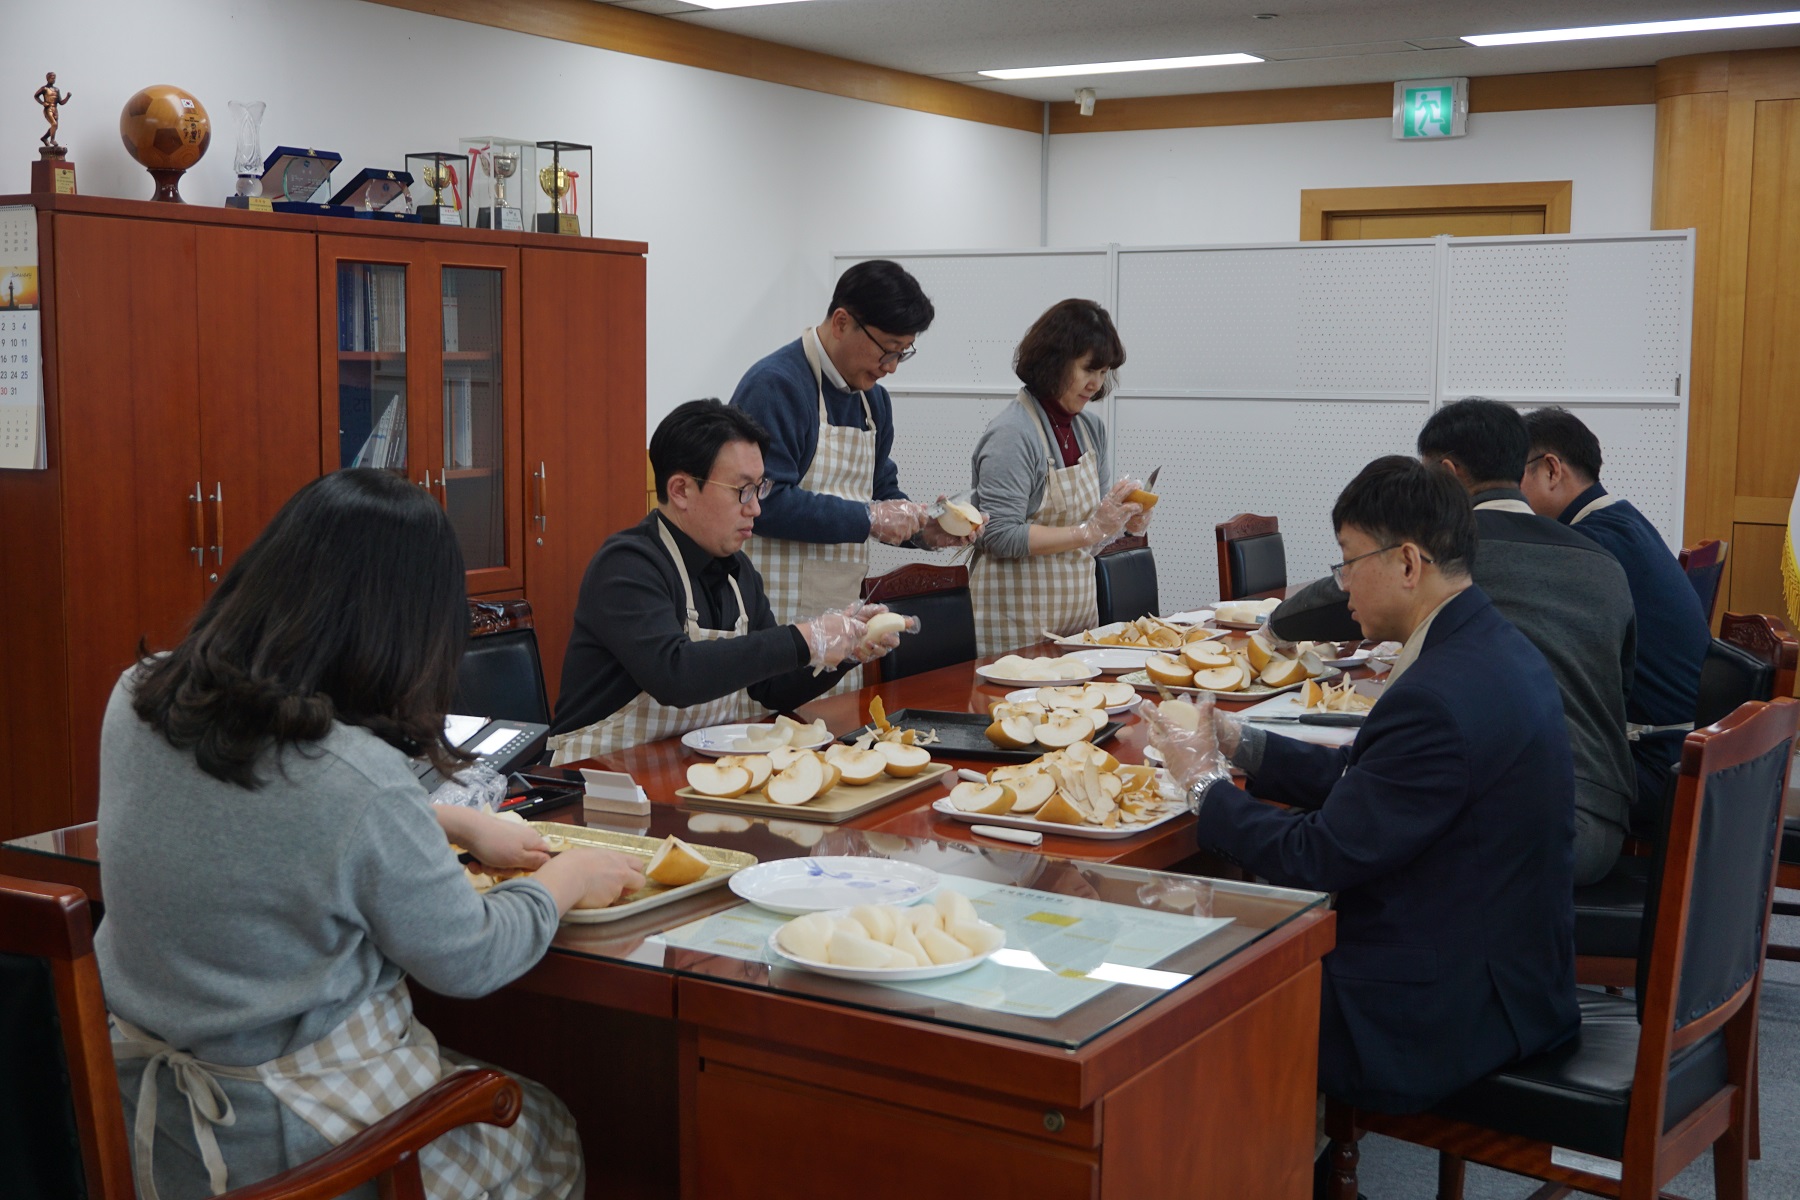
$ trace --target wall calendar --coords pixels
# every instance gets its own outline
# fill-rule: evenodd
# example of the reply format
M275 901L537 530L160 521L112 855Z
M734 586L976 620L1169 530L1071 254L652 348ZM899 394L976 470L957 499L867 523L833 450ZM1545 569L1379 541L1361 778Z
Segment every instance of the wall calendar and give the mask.
M29 206L0 206L0 468L43 469L47 466L41 362L41 308L38 266L36 209Z

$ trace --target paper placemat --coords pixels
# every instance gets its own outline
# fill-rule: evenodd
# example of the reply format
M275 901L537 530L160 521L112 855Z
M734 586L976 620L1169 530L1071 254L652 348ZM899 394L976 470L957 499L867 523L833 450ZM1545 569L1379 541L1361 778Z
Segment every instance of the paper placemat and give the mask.
M1007 945L986 962L960 974L932 981L875 985L1009 1015L1047 1019L1060 1017L1120 982L1167 988L1187 980L1184 974L1154 971L1153 966L1232 922L1230 918L1187 916L945 875L945 884L969 897L981 918L1006 930ZM654 936L648 942L752 961L768 962L768 935L791 919L745 903Z

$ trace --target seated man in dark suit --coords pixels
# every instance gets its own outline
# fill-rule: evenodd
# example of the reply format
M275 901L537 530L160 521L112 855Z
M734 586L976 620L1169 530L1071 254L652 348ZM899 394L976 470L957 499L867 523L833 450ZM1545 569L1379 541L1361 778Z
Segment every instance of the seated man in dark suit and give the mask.
M1397 455L1372 462L1342 491L1332 515L1344 561L1333 569L1367 638L1405 642L1386 688L1350 747L1324 747L1265 732L1203 704L1197 731L1182 730L1166 713L1149 714L1151 738L1196 809L1198 838L1276 884L1336 892L1337 946L1323 961L1319 1078L1322 1092L1358 1106L1391 1113L1422 1110L1505 1064L1554 1046L1576 1031L1572 896L1573 770L1568 734L1547 661L1469 579L1478 544L1469 505L1453 478ZM1223 758L1247 771L1255 795L1289 807L1266 804L1232 784Z
M1609 551L1624 569L1635 610L1637 634L1634 669L1625 712L1636 736L1631 745L1638 793L1631 813L1631 826L1646 837L1658 835L1662 810L1678 764L1685 731L1693 727L1703 664L1711 642L1709 624L1698 596L1662 535L1638 509L1600 484L1601 446L1592 431L1575 415L1560 407L1543 407L1524 414L1531 446L1521 488L1535 513L1576 529Z
M1483 398L1465 398L1433 413L1417 437L1420 460L1450 474L1464 487L1473 506L1481 550L1472 567L1473 581L1487 594L1503 618L1527 638L1547 660L1560 693L1574 759L1576 822L1574 880L1578 886L1596 882L1610 872L1622 849L1636 785L1627 738L1625 704L1636 656L1635 621L1629 584L1617 561L1593 541L1533 512L1519 488L1530 444L1523 419L1513 407ZM1283 638L1345 638L1357 635L1345 609L1342 591L1328 577L1298 590L1271 614L1271 627Z

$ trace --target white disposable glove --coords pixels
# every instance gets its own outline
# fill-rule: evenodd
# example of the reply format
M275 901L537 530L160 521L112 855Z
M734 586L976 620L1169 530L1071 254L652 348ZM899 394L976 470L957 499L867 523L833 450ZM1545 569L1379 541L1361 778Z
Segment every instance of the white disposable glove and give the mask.
M1241 742L1241 726L1237 718L1216 709L1212 696L1202 696L1195 706L1199 711L1198 727L1191 730L1159 711L1159 707L1147 704L1140 709L1150 728L1149 741L1162 755L1175 795L1186 799L1191 811L1197 811L1201 797L1212 783L1230 777L1229 760Z
M1100 502L1091 516L1076 527L1081 533L1083 546L1091 556L1096 554L1107 545L1121 537L1132 518L1142 515L1142 506L1126 501L1125 497L1136 487L1129 478L1118 481Z
M1125 527L1125 534L1136 536L1146 534L1152 514L1150 510L1143 509L1140 504L1138 513L1129 519ZM1142 484L1134 478L1127 477L1119 482L1121 486L1127 485L1127 494L1141 488Z
M896 614L904 623L904 628L894 629L874 637L865 636L852 652L851 657L858 663L867 663L883 656L897 646L902 633L917 633L921 627L921 620L916 616ZM854 604L843 611L848 615L867 624L876 616L890 612L885 605L865 603Z
M838 666L846 657L850 657L865 638L867 630L867 622L853 615L866 607L858 602L842 610L829 611L807 621L797 623L811 653L809 663L815 675Z
M917 534L927 521L927 508L923 505L903 498L869 502L870 536L876 540L893 545L903 544Z

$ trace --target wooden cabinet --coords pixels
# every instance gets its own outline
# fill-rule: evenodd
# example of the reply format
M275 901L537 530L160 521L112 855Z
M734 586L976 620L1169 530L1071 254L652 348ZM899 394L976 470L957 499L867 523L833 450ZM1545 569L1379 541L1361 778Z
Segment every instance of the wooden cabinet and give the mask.
M0 472L0 594L14 615L14 638L0 700L0 741L17 781L0 807L0 838L91 819L97 800L99 730L108 694L139 648L172 646L245 546L305 481L346 464L388 465L429 489L447 511L464 548L470 595L532 599L546 662L561 662L581 572L604 536L642 516L635 485L645 441L643 244L262 214L83 197L11 198L38 207L49 470ZM526 304L528 274L556 292L546 304ZM529 309L545 323L535 334L524 319Z

